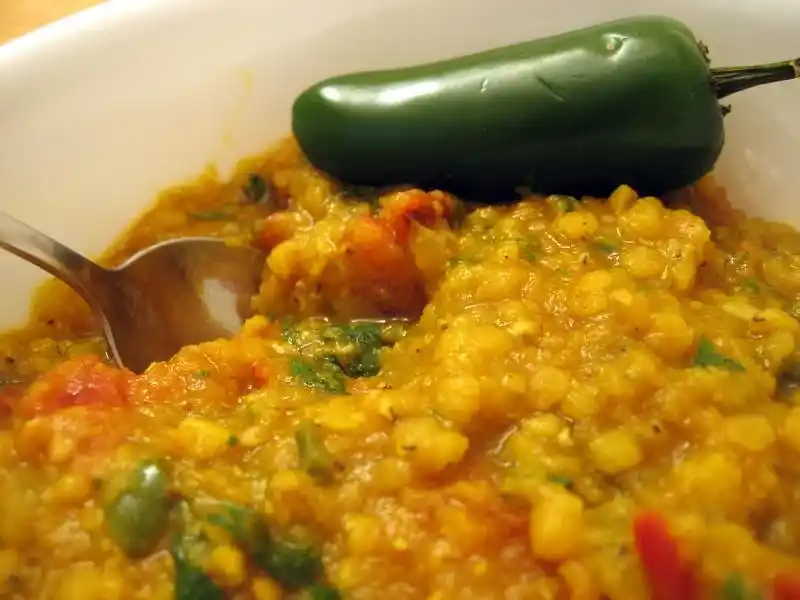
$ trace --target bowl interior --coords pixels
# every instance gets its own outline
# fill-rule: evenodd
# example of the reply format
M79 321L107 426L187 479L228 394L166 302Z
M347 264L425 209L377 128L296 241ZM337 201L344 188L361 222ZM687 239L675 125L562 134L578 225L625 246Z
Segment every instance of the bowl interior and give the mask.
M684 20L710 48L715 66L773 61L797 56L800 33L800 4L793 0L640 0L634 9L628 0L421 0L305 0L238 3L234 11L226 0L195 0L191 3L115 0L38 31L0 49L0 185L2 209L85 253L97 253L165 187L192 178L211 163L225 178L239 158L262 150L289 130L289 108L295 95L314 80L343 71L401 65L475 51L637 13L661 13ZM797 156L800 151L800 83L786 83L754 90L736 97L727 124L728 142L718 169L736 204L763 217L800 224L800 207L791 200L800 186ZM45 275L14 257L1 254L0 267L8 292L0 297L0 326L12 325L25 316L31 287Z

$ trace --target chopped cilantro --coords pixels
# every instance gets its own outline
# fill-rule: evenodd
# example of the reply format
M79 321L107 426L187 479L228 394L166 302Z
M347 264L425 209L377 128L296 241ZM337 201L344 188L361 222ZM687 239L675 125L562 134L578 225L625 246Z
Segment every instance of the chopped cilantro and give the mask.
M353 346L353 351L351 355L346 357L336 357L344 373L350 378L369 377L377 375L380 369L379 351L385 344L382 338L381 329L377 323L359 322L340 326L330 327L323 332L323 336L329 339L341 341Z
M726 578L717 596L718 600L763 600L763 595L759 592L748 585L744 577L738 573L731 573Z
M554 195L550 197L559 213L564 213L572 212L577 209L579 205L579 201L575 197L564 195Z
M300 467L310 475L318 480L327 481L332 477L334 469L334 460L328 451L318 428L313 422L305 420L301 422L297 427L294 434Z
M612 254L619 251L619 247L614 243L608 240L600 238L595 240L591 243L592 248L599 252L603 254Z
M196 372L196 376L199 378L205 378L209 376L211 371L204 369Z
M321 390L329 393L340 394L345 394L346 390L341 367L333 360L328 357L322 360L311 360L297 356L290 359L290 374L307 387Z
M344 376L355 378L376 376L380 370L380 348L391 345L395 341L390 333L399 331L396 322L390 325L372 322L352 322L344 324L319 327L284 324L282 336L285 340L300 351L301 356L292 360L290 371L292 375L299 378L305 385L322 389L335 393L344 393Z
M254 173L249 175L247 179L241 188L241 190L247 202L254 204L259 203L264 203L270 200L269 188L266 181L259 175Z
M746 370L742 364L735 360L718 353L714 345L705 335L701 335L695 354L692 361L694 366L703 367L717 367L735 372L742 372Z
M293 346L298 347L301 337L301 332L298 328L294 326L287 320L281 321L282 331L282 336L284 340L288 343Z
M255 511L245 506L233 503L225 503L221 508L221 512L210 515L207 521L226 530L240 547L258 563L263 560L263 555L269 551L271 544L271 535L265 522Z
M284 540L277 540L272 537L265 521L252 509L237 504L226 504L224 512L211 515L210 522L228 531L238 546L261 568L282 585L290 589L296 589L314 584L323 572L320 555L310 544Z
M573 483L573 479L567 476L560 475L556 474L548 474L547 479L553 483L560 485L566 488L570 488Z
M745 292L753 294L757 294L760 290L760 285L757 279L752 277L745 277L741 279L740 286Z
M315 585L304 590L303 600L340 600L343 598L337 589L320 585Z
M357 322L336 327L348 340L360 346L366 345L369 346L376 346L382 344L381 331L379 324L371 322Z
M354 359L344 365L345 372L347 376L352 378L369 377L377 375L380 370L379 354L376 348L370 348L363 351Z
M310 585L323 574L323 568L319 552L311 544L284 541L275 544L267 557L267 561L262 566L274 579L284 586L290 589L295 589Z
M522 243L519 247L519 254L522 259L532 262L536 260L538 256L535 245L530 243Z
M228 438L226 444L230 447L236 447L239 443L240 442L239 438L235 434L231 434Z
M174 600L224 600L224 594L214 581L199 567L191 563L183 546L183 541L178 535L174 540L170 552L174 565Z

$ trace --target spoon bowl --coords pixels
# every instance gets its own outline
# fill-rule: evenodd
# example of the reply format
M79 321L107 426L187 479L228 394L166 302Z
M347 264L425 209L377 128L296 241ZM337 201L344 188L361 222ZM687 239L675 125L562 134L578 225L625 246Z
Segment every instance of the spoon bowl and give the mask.
M217 238L177 238L144 249L116 268L103 270L101 274L102 285L93 285L101 313L105 319L104 328L110 351L117 362L136 372L142 372L151 362L169 359L184 346L232 336L240 329L245 319L252 315L251 300L258 288L266 257L261 252L246 246L232 246Z
M46 235L0 212L0 247L46 270L69 285L86 300L100 322L112 359L117 363L137 373L143 372L153 362L169 359L184 346L232 336L238 331L245 319L252 315L251 302L258 289L266 257L264 253L248 246L228 244L224 239L205 237L176 238L146 248L115 268L104 268Z

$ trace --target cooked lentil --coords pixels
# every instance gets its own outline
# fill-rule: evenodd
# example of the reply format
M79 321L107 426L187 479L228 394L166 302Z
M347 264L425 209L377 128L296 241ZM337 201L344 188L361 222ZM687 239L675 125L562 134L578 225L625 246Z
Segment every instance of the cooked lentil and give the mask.
M800 233L788 226L750 218L732 209L711 177L671 199L642 198L622 184L609 199L525 196L512 205L468 207L438 190L346 190L307 165L290 139L246 165L231 183L218 183L211 173L195 184L168 191L105 256L109 265L156 241L186 233L236 237L270 251L253 317L236 338L189 347L140 376L109 366L86 306L57 282L37 292L29 325L0 340L3 382L0 400L0 597L61 600L278 599L508 600L521 599L624 600L726 597L745 589L787 600L800 589L800 379L797 308L800 304Z

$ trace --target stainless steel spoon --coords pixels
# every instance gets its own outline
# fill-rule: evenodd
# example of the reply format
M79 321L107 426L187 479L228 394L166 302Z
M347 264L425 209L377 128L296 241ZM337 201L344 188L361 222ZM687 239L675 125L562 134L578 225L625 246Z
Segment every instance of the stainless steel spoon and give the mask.
M100 321L113 361L137 373L142 373L152 362L170 359L183 346L232 336L251 313L251 299L257 291L265 259L263 252L248 247L230 246L220 239L200 237L176 239L157 244L138 253L117 268L107 269L29 226L0 211L0 247L44 269L67 284L86 300Z

